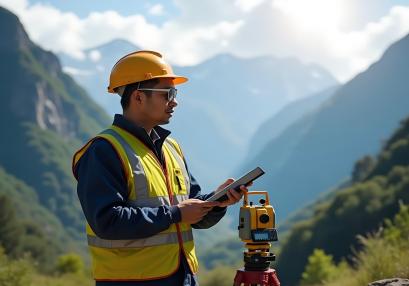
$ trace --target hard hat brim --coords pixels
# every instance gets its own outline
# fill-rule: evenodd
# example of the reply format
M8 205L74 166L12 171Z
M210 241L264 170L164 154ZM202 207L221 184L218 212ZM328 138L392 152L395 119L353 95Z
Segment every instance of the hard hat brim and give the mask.
M168 74L166 75L154 76L151 78L149 79L162 78L171 78L173 81L174 85L177 85L182 84L188 81L188 78L186 77L176 75L172 74ZM116 93L114 88L110 87L107 88L109 93ZM133 83L131 82L127 83L129 84Z
M188 81L188 78L186 77L176 75L168 74L167 75L159 76L153 76L152 79L157 78L169 78L173 79L173 82L175 85L182 84Z

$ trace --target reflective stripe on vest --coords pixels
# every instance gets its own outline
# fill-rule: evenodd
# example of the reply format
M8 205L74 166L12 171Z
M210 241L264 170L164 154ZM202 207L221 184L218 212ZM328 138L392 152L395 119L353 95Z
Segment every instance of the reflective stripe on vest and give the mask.
M135 153L130 145L117 132L111 129L107 129L99 134L106 134L110 135L116 139L123 147L126 154L128 160L131 165L132 169L135 192L135 195L138 196L138 199L145 199L149 198L146 181L146 176L143 168L138 156L135 156ZM144 205L147 206L152 206L150 205ZM165 203L168 205L170 204Z
M178 234L174 232L172 233L160 233L144 239L130 240L108 240L102 239L98 237L88 235L87 237L88 241L88 245L96 247L107 248L136 248L168 244L173 244L178 243ZM193 241L193 235L192 231L185 231L181 232L182 241Z
M133 201L129 201L130 206L137 207L152 207L157 205L157 204L159 200L160 205L168 205L170 204L169 199L169 197L165 197L161 196L162 197L148 198L138 198L137 200ZM188 199L190 197L187 195L174 195L173 197L173 201L176 202L181 202Z

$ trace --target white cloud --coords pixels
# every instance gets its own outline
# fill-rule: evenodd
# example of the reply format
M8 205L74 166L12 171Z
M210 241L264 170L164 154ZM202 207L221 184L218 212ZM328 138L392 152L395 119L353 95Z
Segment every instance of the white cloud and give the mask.
M238 7L243 11L245 12L249 12L259 5L266 0L236 0L234 4Z
M88 70L83 70L72 67L66 66L67 67L63 67L63 71L70 74L76 76L74 75L88 76L93 74L95 72Z
M0 3L0 5L7 9L11 10L12 12L17 13L25 10L28 5L28 0L12 0L14 1L1 0Z
M317 4L312 8L300 3L306 1L300 0L274 0L259 6L243 19L244 23L240 31L230 40L230 48L235 54L247 57L252 57L262 54L269 54L281 57L296 57L307 63L312 62L318 63L328 69L341 81L345 81L364 69L379 58L383 52L390 44L399 39L409 32L409 7L394 7L381 18L371 22L359 29L351 29L347 31L342 29L342 21L348 21L348 14L343 12L349 10L340 6L343 2L334 0L314 0L308 1L308 5ZM324 9L328 3L338 5L336 11L331 7ZM328 17L331 13L337 16Z
M157 16L160 16L164 14L164 9L163 5L159 4L156 4L152 6L149 10L149 14Z
M101 58L101 53L97 50L93 50L89 52L88 56L92 62L98 62Z
M315 62L327 68L341 80L346 80L379 58L388 45L397 40L409 32L409 7L397 6L393 8L382 17L359 27L349 27L345 31L345 25L355 2L338 0L310 0L306 6L305 0L227 0L223 1L215 0L200 1L182 0L173 0L180 10L180 14L159 26L150 22L142 15L123 16L114 11L94 12L83 18L69 12L63 12L50 5L41 4L29 5L27 0L0 0L0 4L10 9L18 15L25 26L31 38L45 48L57 52L65 52L77 58L85 58L84 49L93 47L117 38L126 39L145 49L159 50L173 63L184 65L195 64L221 52L229 52L239 56L250 57L270 54L279 57L296 57L306 62ZM156 5L150 7L154 14L163 12L163 7ZM92 57L96 62L99 56L95 54Z

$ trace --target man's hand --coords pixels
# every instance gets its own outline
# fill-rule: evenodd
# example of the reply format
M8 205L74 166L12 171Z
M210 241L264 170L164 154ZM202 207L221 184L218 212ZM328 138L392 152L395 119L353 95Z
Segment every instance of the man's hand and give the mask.
M204 201L196 199L188 199L178 204L181 214L181 222L189 224L194 224L198 222L215 206L219 206L221 202L212 202Z
M246 186L242 185L241 187L240 185L241 192L238 192L233 189L228 190L226 194L228 198L227 200L220 202L219 202L218 206L221 207L226 207L230 205L234 204L240 201L243 196L244 192L247 192L248 190ZM221 184L217 190L219 190L223 189L227 186L235 181L234 179L230 178L229 177L222 185ZM251 183L248 185L250 186L253 184Z

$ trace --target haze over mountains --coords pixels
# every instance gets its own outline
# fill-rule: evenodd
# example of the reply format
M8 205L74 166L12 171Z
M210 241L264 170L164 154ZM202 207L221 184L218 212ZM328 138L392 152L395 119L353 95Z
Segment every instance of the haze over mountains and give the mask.
M255 186L269 190L279 215L282 219L291 212L316 198L318 194L328 190L347 178L354 161L366 154L373 154L379 150L381 141L389 137L400 121L409 114L409 59L408 55L409 47L409 35L389 47L380 60L372 65L364 72L360 74L339 88L331 98L324 102L318 110L305 116L294 123L277 137L273 139L258 153L254 154L253 159L243 165L242 170L248 169L258 163L266 169L267 173ZM266 126L264 132L269 132Z
M276 114L264 122L257 130L249 146L248 153L248 157L261 151L267 143L277 137L292 124L309 113L311 113L318 109L322 103L331 97L339 86L337 85L325 89L307 97L290 103L285 106Z
M315 65L306 65L295 59L279 59L271 57L262 57L250 59L243 59L227 54L223 54L210 59L198 65L189 67L173 66L176 73L185 75L191 80L187 83L179 86L178 106L174 117L170 125L166 126L180 142L188 159L189 167L206 191L217 186L228 176L240 176L233 172L246 155L248 145L259 125L290 102L309 96L314 93L337 84L336 80L324 69ZM87 57L81 60L71 58L66 55L60 55L64 69L72 74L74 78L84 86L96 102L100 103L110 114L120 112L119 97L106 93L110 69L117 60L125 54L139 48L123 40L117 40L83 52Z

